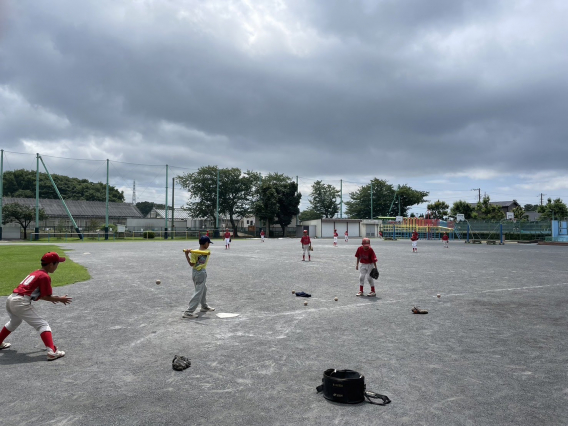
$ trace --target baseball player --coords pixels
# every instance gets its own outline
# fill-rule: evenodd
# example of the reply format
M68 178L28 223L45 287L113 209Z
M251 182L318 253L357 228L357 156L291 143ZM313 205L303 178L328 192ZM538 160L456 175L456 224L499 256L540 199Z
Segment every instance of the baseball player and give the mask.
M412 248L413 252L417 252L417 241L419 240L419 236L417 231L415 229L411 237L412 244Z
M305 256L307 251L308 257L308 261L311 261L311 255L310 250L311 244L311 240L306 229L303 231L303 235L301 238L301 243L303 251L303 256L302 261L305 261Z
M444 244L444 248L448 248L449 238L449 237L445 231L442 237L442 240Z
M362 245L357 250L355 256L357 258L356 269L360 271L360 275L359 279L360 285L360 289L356 296L364 296L364 281L367 280L371 288L371 292L366 296L371 297L376 296L373 278L369 275L373 267L377 269L377 258L375 252L370 246L370 238L363 238ZM362 267L359 267L360 263Z
M264 242L265 237L265 233L264 230L261 230L260 234L261 238L261 242Z
M226 232L224 234L226 250L230 248L231 237L231 233L230 233L228 228L226 228Z
M345 235L344 233L345 237L345 242L348 242L348 231L345 231Z
M194 293L189 303L187 310L183 313L182 318L190 319L194 319L198 318L198 315L194 313L198 305L201 304L200 312L212 312L216 309L208 305L206 300L207 290L206 282L207 278L206 268L210 255L192 252L191 248L184 250L187 261L192 268L192 279L194 283L195 289ZM210 244L213 244L208 236L202 236L199 240L199 251L204 251L208 250Z
M337 247L338 237L337 229L336 231L334 228L334 246Z
M0 350L9 348L11 344L4 341L6 337L18 328L22 321L26 322L37 330L47 350L47 360L50 361L63 357L65 352L57 349L53 342L51 329L48 323L37 313L32 305L32 301L43 300L55 303L62 303L65 305L71 303L72 298L67 296L56 296L52 294L51 279L49 275L57 270L59 263L64 262L66 259L53 252L48 252L41 259L41 264L42 268L30 274L14 289L12 294L7 298L6 305L6 309L10 318L9 322L4 326L0 332Z

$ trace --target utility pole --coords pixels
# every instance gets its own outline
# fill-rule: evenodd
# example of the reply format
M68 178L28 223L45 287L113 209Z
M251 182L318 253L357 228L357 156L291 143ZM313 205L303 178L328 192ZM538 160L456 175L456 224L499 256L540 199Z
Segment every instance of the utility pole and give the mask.
M480 188L475 188L477 189L472 189L472 191L478 191L478 202L481 202L481 199Z
M540 204L542 207L543 203L543 196L548 194L545 194L541 193L540 196Z

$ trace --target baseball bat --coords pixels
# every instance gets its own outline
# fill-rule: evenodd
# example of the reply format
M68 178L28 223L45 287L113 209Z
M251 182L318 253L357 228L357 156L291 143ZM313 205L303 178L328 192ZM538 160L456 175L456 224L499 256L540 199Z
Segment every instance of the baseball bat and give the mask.
M192 250L187 249L183 249L184 254L186 252L188 252L195 253L199 255L210 255L210 251L208 250L190 249Z

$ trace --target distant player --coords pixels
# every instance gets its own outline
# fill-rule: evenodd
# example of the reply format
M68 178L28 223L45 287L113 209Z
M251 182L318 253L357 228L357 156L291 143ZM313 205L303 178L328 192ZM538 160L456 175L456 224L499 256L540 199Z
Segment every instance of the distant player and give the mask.
M348 231L345 231L344 237L345 235L345 242L348 242Z
M419 236L417 231L415 230L412 235L411 238L412 244L412 248L413 252L417 252L417 241L419 240Z
M303 256L302 261L305 261L305 256L307 252L308 255L308 261L311 261L311 255L310 251L311 245L311 240L306 229L303 231L303 235L301 238L301 243L303 252Z
M230 248L231 237L231 233L230 233L228 228L226 228L226 232L224 234L226 250Z
M264 230L261 230L260 234L261 238L261 242L264 242L265 238L265 234Z
M445 231L442 237L442 240L444 244L444 248L448 248L449 241L449 237Z
M338 237L337 229L336 231L334 228L334 246L337 247Z
M41 264L42 268L30 274L26 277L6 300L6 307L10 320L0 331L0 350L9 348L12 344L4 342L7 336L18 328L20 324L24 321L37 330L47 350L47 360L50 361L63 357L65 352L57 349L53 342L51 329L48 323L37 313L32 305L32 301L43 300L54 303L62 303L66 305L72 302L72 298L66 296L58 296L52 295L51 279L49 274L54 272L58 268L58 264L67 260L54 252L48 252L41 259Z
M359 279L360 285L360 289L356 296L363 296L364 284L366 279L371 287L371 291L368 295L368 297L374 297L376 296L373 278L370 275L371 270L376 267L377 258L375 252L370 246L370 239L363 237L362 244L357 250L355 256L357 258L356 269L360 271L360 275Z

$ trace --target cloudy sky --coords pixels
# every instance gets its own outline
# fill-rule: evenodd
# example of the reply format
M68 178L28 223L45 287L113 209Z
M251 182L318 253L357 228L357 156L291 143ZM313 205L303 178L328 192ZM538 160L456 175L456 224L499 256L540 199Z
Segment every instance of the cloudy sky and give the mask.
M50 172L105 182L107 158L111 160L111 183L123 190L129 202L135 180L137 200L163 202L167 163L170 177L208 165L284 173L299 180L306 208L310 185L317 179L339 186L343 179L344 201L350 191L376 177L430 192L429 199L477 201L478 187L494 201L516 200L523 204L540 202L540 194L568 202L568 2L562 0L52 0L0 0L0 149L4 149L4 170L35 169L35 153L41 153ZM176 205L183 205L183 191L176 189ZM416 206L415 213L425 212L425 206Z

